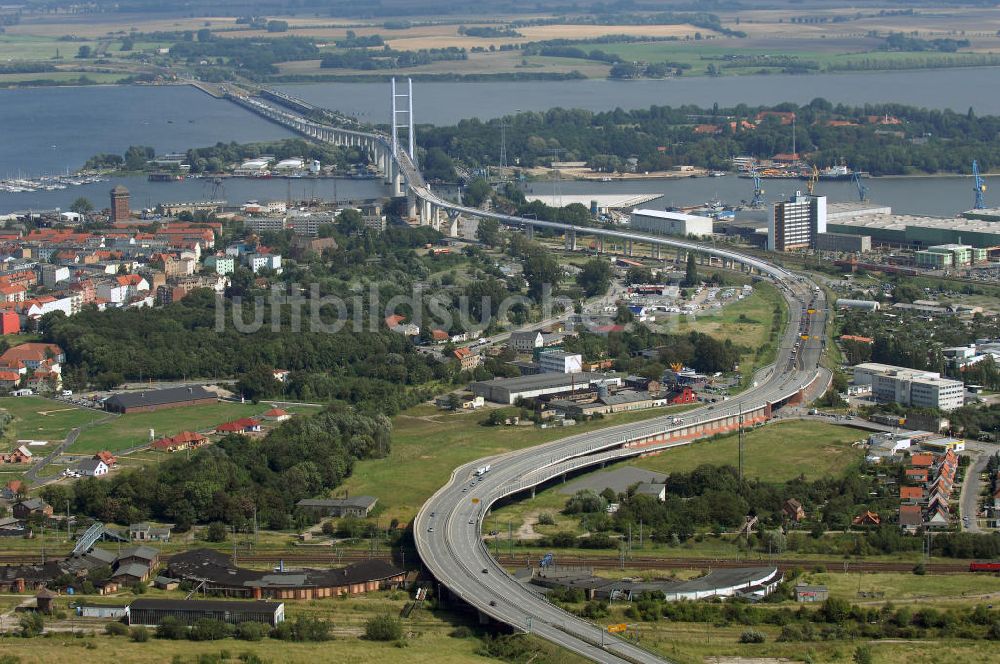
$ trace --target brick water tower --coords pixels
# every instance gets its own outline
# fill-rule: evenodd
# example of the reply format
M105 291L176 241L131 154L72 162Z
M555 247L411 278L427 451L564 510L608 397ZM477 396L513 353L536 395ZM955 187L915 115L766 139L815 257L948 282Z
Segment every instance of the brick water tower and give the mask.
M130 195L128 189L121 185L117 185L110 191L111 207L111 223L129 220L130 216Z

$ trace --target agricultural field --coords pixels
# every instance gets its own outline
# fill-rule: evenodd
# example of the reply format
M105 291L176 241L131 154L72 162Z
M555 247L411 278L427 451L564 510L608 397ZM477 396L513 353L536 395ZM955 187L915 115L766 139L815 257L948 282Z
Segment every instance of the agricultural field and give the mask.
M46 440L61 443L72 429L103 418L106 414L93 410L78 407L41 397L12 397L0 398L0 407L15 417L4 433L4 441L0 447L9 448L13 442L20 439Z
M148 441L150 428L156 437L171 436L183 431L203 431L231 420L259 415L271 408L266 402L261 404L220 402L219 403L162 410L146 413L135 413L123 415L111 421L83 432L68 451L72 453L92 453L102 450L117 451L130 448Z

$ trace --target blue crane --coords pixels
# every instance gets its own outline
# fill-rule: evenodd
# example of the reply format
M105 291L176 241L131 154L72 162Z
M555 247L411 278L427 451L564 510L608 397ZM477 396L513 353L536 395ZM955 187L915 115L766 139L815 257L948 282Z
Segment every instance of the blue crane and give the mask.
M762 188L760 175L756 161L752 161L750 167L750 173L753 179L754 186L753 195L750 205L751 208L759 208L763 206L764 200L764 191Z
M858 191L859 199L862 202L866 202L868 199L869 188L862 183L859 171L854 171L852 177Z
M973 160L972 165L972 169L974 180L974 209L982 209L986 208L984 195L987 188L985 182L980 173L977 161Z

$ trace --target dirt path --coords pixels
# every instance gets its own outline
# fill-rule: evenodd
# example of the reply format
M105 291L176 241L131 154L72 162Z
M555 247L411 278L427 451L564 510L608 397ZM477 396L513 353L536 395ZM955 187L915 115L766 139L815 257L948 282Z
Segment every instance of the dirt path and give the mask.
M534 525L537 524L539 516L543 510L535 510L525 514L524 519L521 525L513 534L516 539L524 541L541 539L544 536L534 530Z

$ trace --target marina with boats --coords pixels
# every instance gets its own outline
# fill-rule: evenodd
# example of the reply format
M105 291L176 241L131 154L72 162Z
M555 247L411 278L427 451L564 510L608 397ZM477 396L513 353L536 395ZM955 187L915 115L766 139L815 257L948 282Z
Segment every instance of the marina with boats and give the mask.
M0 180L0 192L9 193L19 193L43 191L54 191L66 189L72 186L78 186L108 181L107 177L91 174L78 174L76 175L54 176L42 176L34 178L11 178Z

